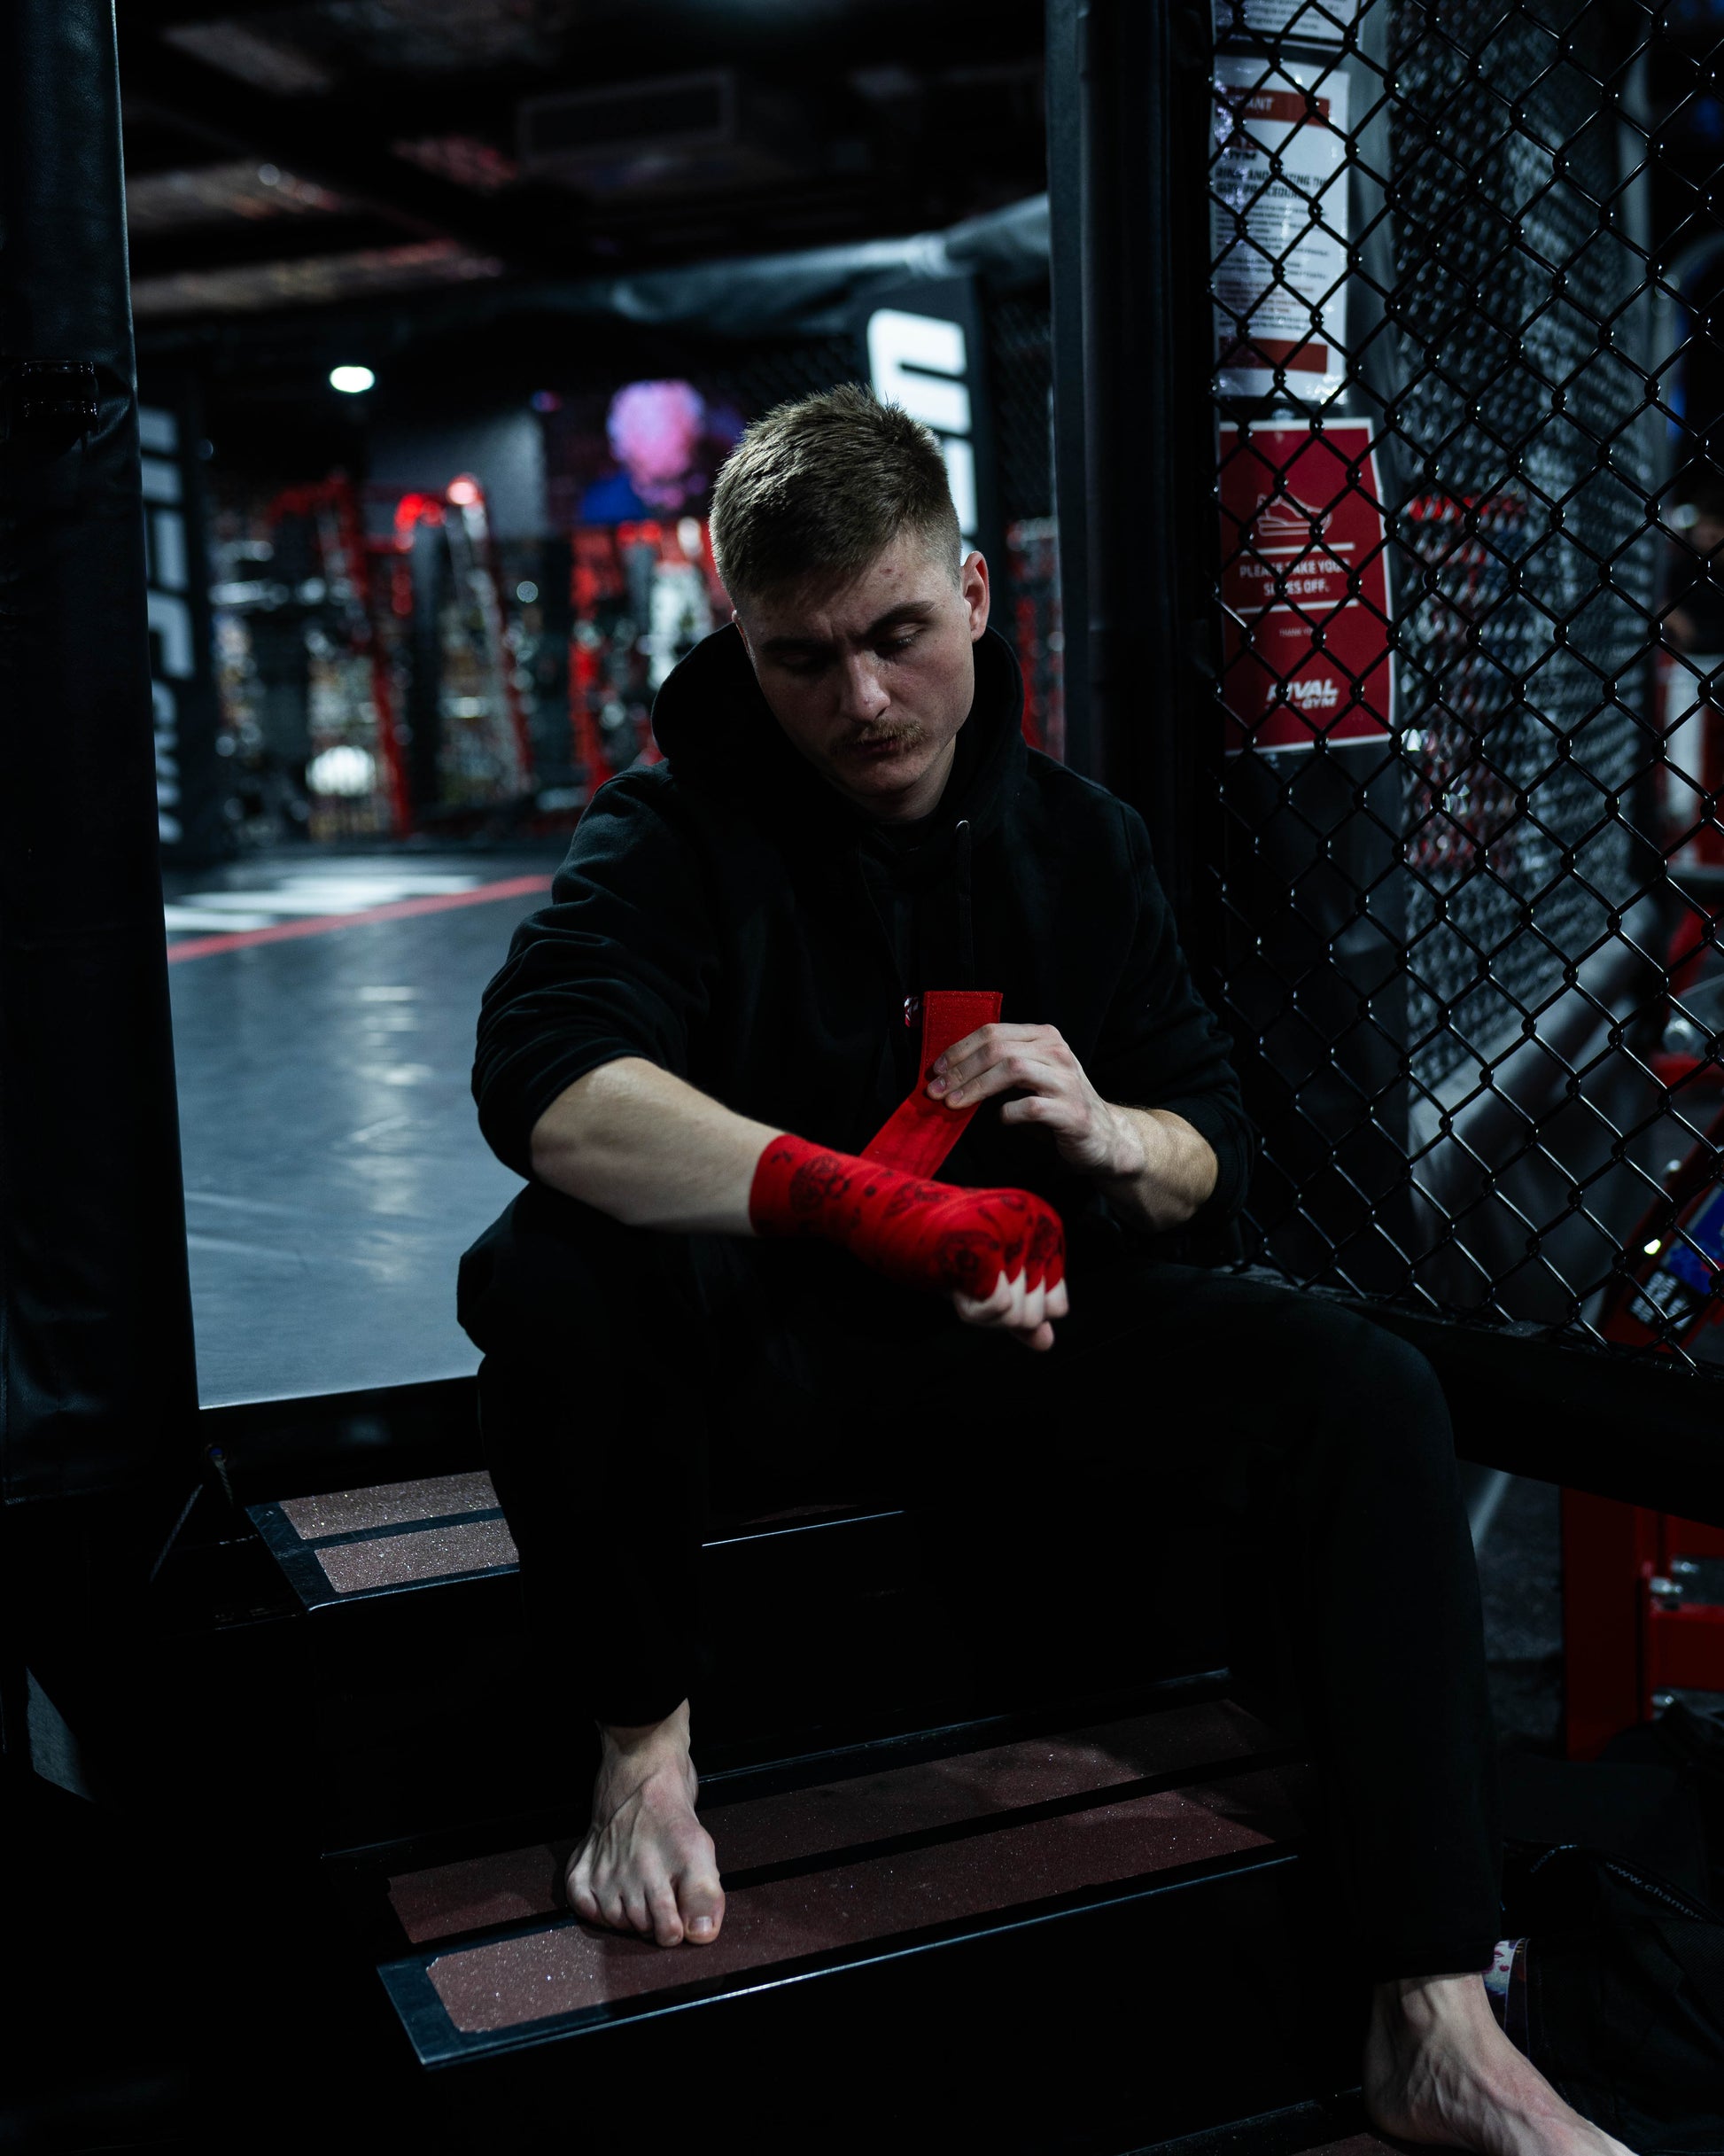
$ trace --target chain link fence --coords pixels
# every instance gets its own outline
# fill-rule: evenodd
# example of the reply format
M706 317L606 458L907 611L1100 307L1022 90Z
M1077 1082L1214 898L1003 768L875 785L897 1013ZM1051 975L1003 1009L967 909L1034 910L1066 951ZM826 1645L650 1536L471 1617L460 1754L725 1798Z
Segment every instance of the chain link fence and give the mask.
M1567 1L1241 0L1217 18L1209 196L1223 647L1212 772L1226 828L1204 901L1214 961L1266 1153L1249 1208L1249 1255L1298 1279L1466 1314L1566 1328L1628 1349L1724 1362L1724 1196L1716 1195L1724 989L1716 910L1723 890L1724 560L1724 486L1708 455L1721 378L1707 313L1724 260L1696 147L1720 115L1714 67L1724 10Z

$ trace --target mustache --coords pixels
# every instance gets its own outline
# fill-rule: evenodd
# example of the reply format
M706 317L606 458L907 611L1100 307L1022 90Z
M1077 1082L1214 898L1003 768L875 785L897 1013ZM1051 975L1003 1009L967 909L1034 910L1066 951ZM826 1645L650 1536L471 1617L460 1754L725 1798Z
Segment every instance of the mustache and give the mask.
M868 746L912 743L921 738L922 729L914 724L852 735L847 738L851 745Z

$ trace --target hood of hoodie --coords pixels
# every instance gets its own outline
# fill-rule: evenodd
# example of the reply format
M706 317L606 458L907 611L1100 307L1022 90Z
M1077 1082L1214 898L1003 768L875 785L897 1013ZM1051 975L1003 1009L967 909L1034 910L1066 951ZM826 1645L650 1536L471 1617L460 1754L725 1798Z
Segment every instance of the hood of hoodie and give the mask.
M678 783L727 799L751 813L783 823L783 836L859 844L877 825L828 783L789 741L765 700L739 631L731 624L703 639L664 681L653 708L653 732ZM952 774L937 808L927 821L920 850L936 859L944 856L958 824L967 821L971 843L981 843L997 829L1026 771L1027 752L1021 732L1022 685L1014 654L991 628L975 645L975 689L971 711L959 735Z

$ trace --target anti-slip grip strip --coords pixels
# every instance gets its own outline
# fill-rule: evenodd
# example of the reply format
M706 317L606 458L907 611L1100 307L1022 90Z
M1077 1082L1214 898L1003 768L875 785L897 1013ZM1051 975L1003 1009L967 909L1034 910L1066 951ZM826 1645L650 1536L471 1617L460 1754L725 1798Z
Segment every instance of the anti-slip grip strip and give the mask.
M412 1526L439 1519L468 1516L496 1506L497 1498L488 1473L477 1469L281 1499L278 1507L291 1528L307 1542L367 1529Z
M729 1991L756 1989L796 1973L854 1965L952 1938L994 1932L1214 1876L1293 1862L1292 1818L1278 1774L1259 1771L1215 1785L1130 1798L1052 1817L1003 1822L959 1841L832 1865L817 1873L736 1888L731 1895L724 1935L695 1958L666 1953L643 1941L596 1932L567 1918L476 1945L402 1958L378 1970L423 2062L428 2066L576 2033L579 2029Z
M916 1845L916 1837L953 1830L976 1834L1066 1802L1099 1803L1254 1771L1285 1756L1275 1735L1232 1702L1221 1699L1169 1706L1063 1729L991 1731L987 1724L962 1725L937 1749L903 1758L895 1742L862 1747L871 1771L845 1772L859 1762L827 1755L819 1761L832 1779L801 1777L780 1787L760 1787L757 1769L711 1778L703 1784L702 1812L717 1838L728 1883L750 1883ZM510 1847L461 1849L392 1866L387 1895L407 1940L422 1946L501 1923L541 1920L562 1908L551 1833Z
M423 1516L388 1525L307 1539L298 1533L278 1503L247 1506L246 1513L304 1608L314 1611L370 1598L511 1575L518 1569L518 1561L501 1509L494 1505L463 1514Z
M975 1810L886 1832L879 1830L846 1839L847 1822L836 1822L838 1836L771 1857L757 1849L740 1864L724 1861L726 1894L815 1875L841 1867L889 1859L1021 1826L1199 1786L1214 1792L1231 1779L1298 1766L1300 1755L1293 1747L1270 1741L1233 1758L1192 1759L1155 1771L1060 1791L1030 1802L982 1802ZM389 1898L403 1931L415 1945L450 1951L480 1942L485 1934L510 1934L568 1913L557 1883L573 1839L400 1875L389 1881ZM737 1844L727 1837L725 1810L721 1808L703 1812L719 1841L721 1859Z

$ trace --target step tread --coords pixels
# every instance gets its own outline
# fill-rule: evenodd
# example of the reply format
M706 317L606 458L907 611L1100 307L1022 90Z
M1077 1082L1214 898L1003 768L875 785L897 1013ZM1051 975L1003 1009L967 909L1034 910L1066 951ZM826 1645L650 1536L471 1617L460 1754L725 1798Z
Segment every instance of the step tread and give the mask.
M487 1471L479 1469L249 1504L246 1514L305 1609L322 1609L381 1596L502 1576L518 1571L518 1553ZM832 1528L866 1528L902 1517L898 1508L876 1500L845 1498L799 1506L736 1522L708 1537L703 1546L711 1552L783 1540Z
M701 1806L728 1875L1037 1805L1151 1776L1261 1755L1274 1742L1261 1723L1231 1701L1178 1707L1049 1737L1004 1744L805 1788L727 1801L725 1791L705 1793ZM561 1907L561 1879L573 1837L399 1873L389 1880L389 1899L407 1940L419 1945L490 1926L552 1914Z
M1270 1733L1231 1701L1213 1701L968 1752L802 1789L737 1798L710 1811L727 1880L726 1926L711 1948L670 1950L583 1924L561 1910L560 1874L571 1841L553 1842L393 1874L388 1897L415 1950L384 1963L379 1975L423 2062L431 2065L569 2034L665 2005L747 1989L807 1969L853 1965L918 1942L965 1936L1216 1872L1265 1856L1284 1862L1301 1831L1299 1766L1266 1761Z
M403 1526L439 1517L455 1516L498 1509L499 1502L489 1474L483 1469L281 1499L278 1509L302 1539L311 1542L369 1529Z
M511 1574L518 1568L518 1553L487 1474L478 1471L249 1505L245 1512L304 1608L316 1610L390 1594Z
M518 1553L505 1521L499 1517L470 1519L377 1538L316 1546L312 1553L336 1594L344 1599L372 1591L513 1568L518 1564Z
M1148 1877L1156 1872L1265 1849L1297 1832L1284 1773L1266 1769L1221 1786L1164 1792L1028 1824L1001 1826L958 1842L840 1864L817 1873L734 1889L728 1895L725 1928L715 1945L684 1956L566 1919L535 1931L432 1956L425 1973L454 2030L462 2035L484 2035L673 1988L886 1940L962 1919L998 1915L1045 1900Z

